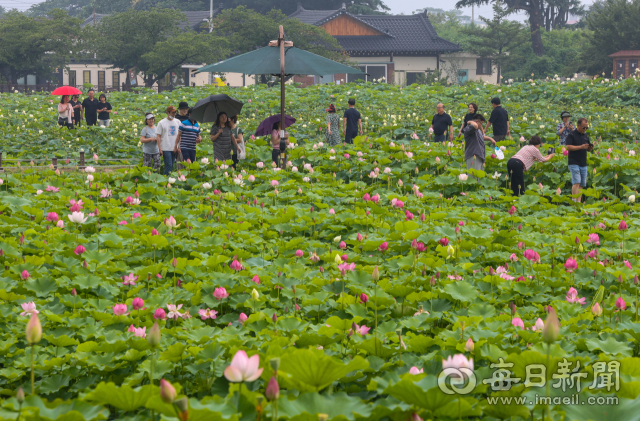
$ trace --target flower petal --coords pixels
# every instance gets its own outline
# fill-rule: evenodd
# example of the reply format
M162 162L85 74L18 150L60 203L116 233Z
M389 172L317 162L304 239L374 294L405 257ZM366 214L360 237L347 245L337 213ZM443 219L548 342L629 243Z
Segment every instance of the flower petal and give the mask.
M263 371L263 368L261 368L257 370L252 376L245 378L245 381L249 382L257 380L261 375Z
M243 376L246 372L246 370L248 363L248 358L246 352L243 350L239 350L235 355L233 358L230 365L238 369L239 369Z
M224 374L225 378L231 382L242 382L243 380L242 373L239 369L235 367L230 365L224 370Z

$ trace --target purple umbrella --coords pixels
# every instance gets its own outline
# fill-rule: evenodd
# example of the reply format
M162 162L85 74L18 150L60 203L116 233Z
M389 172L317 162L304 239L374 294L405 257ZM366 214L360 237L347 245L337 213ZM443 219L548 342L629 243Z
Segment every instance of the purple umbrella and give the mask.
M263 136L270 135L273 129L274 123L281 121L281 115L280 114L276 115L272 115L261 122L254 136ZM290 127L294 122L295 124L296 119L288 115L285 115L285 127Z

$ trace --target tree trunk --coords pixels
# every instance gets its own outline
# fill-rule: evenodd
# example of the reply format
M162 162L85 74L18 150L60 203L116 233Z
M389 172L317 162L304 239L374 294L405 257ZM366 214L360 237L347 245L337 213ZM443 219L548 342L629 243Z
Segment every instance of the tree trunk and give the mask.
M532 1L532 8L529 14L529 20L531 35L532 46L534 54L538 56L544 55L544 47L541 36L541 25L543 21L542 9L539 5L538 1Z

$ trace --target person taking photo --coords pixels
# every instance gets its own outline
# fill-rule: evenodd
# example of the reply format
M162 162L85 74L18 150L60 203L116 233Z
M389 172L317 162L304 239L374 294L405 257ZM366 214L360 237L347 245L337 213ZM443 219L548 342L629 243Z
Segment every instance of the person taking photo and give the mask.
M571 174L572 192L573 195L580 194L582 188L586 188L587 178L587 151L592 151L593 147L586 132L588 129L588 120L585 118L578 118L576 129L570 132L566 139L566 148L568 151L568 168ZM572 199L576 202L581 202L582 195Z
M508 176L510 176L511 186L514 196L519 196L524 193L525 189L524 172L529 170L535 162L546 162L552 159L555 155L555 153L551 153L546 156L542 156L540 149L542 145L542 139L538 136L532 136L528 145L520 149L507 163Z

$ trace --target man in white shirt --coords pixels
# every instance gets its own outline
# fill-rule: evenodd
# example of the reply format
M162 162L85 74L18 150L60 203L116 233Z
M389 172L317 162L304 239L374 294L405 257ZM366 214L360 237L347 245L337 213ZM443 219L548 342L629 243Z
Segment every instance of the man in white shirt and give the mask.
M170 106L166 108L167 117L161 120L157 125L156 132L158 143L160 146L160 154L162 154L164 162L164 175L168 175L172 172L176 157L173 151L176 144L176 139L178 135L181 122L175 118L177 111L176 107Z

